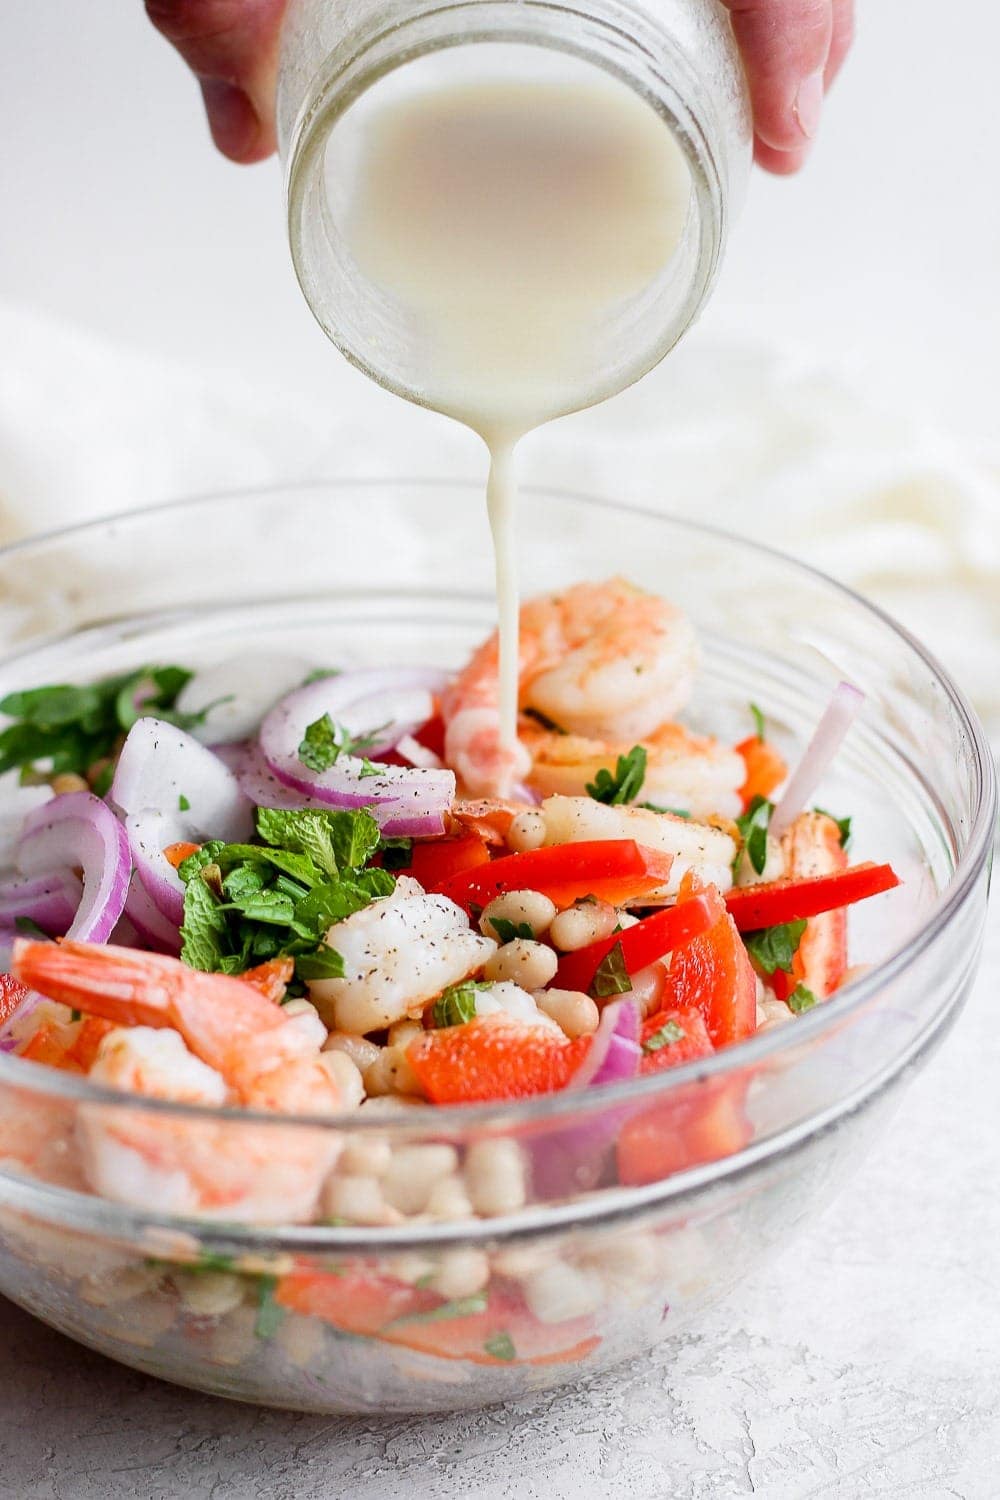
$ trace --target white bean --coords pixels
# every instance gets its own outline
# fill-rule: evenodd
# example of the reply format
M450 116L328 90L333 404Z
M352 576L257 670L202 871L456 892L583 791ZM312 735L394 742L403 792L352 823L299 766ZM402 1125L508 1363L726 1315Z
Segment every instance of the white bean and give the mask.
M324 1186L322 1197L322 1217L329 1219L341 1219L351 1223L374 1226L399 1223L401 1215L386 1203L381 1184L377 1179L359 1176L331 1176Z
M575 951L611 935L618 923L618 913L615 907L604 901L583 901L561 912L552 922L549 935L556 947L565 952Z
M555 904L544 894L531 890L518 890L505 893L495 898L484 908L479 925L484 935L499 940L500 934L493 925L493 918L514 923L515 927L523 923L530 927L535 938L545 934L557 912Z
M543 988L554 976L558 966L558 960L553 950L545 944L524 939L515 939L500 948L487 960L483 971L485 979L497 982L511 981L527 992Z
M390 1046L405 1047L409 1042L422 1035L424 1029L419 1021L408 1018L404 1018L394 1023L388 1030L388 1042Z
M349 1138L338 1161L338 1171L344 1175L379 1178L384 1176L390 1165L392 1153L390 1143L382 1136L360 1134Z
M584 992L554 988L535 992L534 998L540 1010L556 1022L567 1037L573 1039L593 1033L598 1027L600 1015L596 1002Z
M488 1258L482 1251L469 1247L445 1252L428 1283L431 1289L450 1301L472 1296L487 1286L490 1276L490 1267Z
M174 1277L182 1303L186 1310L196 1316L209 1318L220 1317L238 1307L244 1299L245 1282L232 1272L215 1272L177 1273Z
M403 1047L390 1046L382 1049L378 1058L366 1069L363 1078L366 1093L371 1096L400 1094L418 1097L422 1092L420 1084L410 1065Z
M338 1050L333 1050L319 1054L319 1064L330 1074L338 1088L342 1107L346 1110L357 1108L365 1096L365 1091L361 1073L355 1063L346 1053Z
M529 852L542 846L546 837L546 825L544 815L536 810L528 810L517 815L510 824L506 838L507 845L515 853Z
M387 1202L404 1214L411 1215L423 1212L434 1184L440 1180L454 1174L458 1164L457 1151L447 1144L426 1144L397 1147L383 1182L383 1191Z
M476 1142L469 1148L466 1156L464 1176L469 1197L476 1212L487 1218L515 1211L524 1206L526 1199L525 1165L517 1142L506 1139L485 1139Z
M564 1263L557 1262L533 1272L523 1283L525 1299L534 1316L542 1323L556 1323L589 1314L601 1305L602 1289L600 1279L595 1274Z
M666 982L667 965L662 961L658 960L630 976L632 989L627 997L637 1003L644 1018L655 1013L663 993Z
M474 1212L471 1202L459 1176L453 1175L441 1179L433 1184L423 1211L431 1219L442 1221L451 1221L471 1218Z
M349 1057L363 1075L367 1069L379 1056L382 1050L381 1046L365 1038L348 1033L332 1031L328 1036L322 1048L322 1052L339 1051Z
M256 1334L257 1310L250 1306L241 1306L230 1313L212 1330L209 1343L210 1358L215 1363L234 1367L244 1362L260 1346Z
M275 1341L290 1362L302 1368L307 1368L317 1361L322 1351L326 1337L323 1326L319 1319L286 1312L275 1332Z
M80 1287L79 1294L82 1300L92 1306L112 1306L133 1300L156 1287L164 1275L163 1268L132 1265L118 1268L111 1274L85 1278Z

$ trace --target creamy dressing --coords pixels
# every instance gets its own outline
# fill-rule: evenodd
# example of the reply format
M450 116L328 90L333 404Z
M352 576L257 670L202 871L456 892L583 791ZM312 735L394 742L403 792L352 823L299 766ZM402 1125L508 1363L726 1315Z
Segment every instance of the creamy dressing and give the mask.
M691 193L689 170L675 139L651 107L625 85L589 65L565 60L566 81L479 82L398 90L370 112L353 179L345 247L362 272L405 320L422 352L421 385L411 393L424 404L479 432L490 451L488 507L495 552L500 646L501 741L516 747L518 680L518 600L514 531L516 500L514 449L523 434L561 414L580 409L624 386L637 373L628 366L629 336L682 239ZM607 350L619 350L609 373Z

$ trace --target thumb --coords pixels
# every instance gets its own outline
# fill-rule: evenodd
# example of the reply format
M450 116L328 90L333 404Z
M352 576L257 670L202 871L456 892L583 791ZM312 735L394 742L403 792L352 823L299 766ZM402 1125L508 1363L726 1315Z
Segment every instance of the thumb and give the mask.
M287 0L146 0L146 13L154 25L174 45L199 80L215 145L229 158L242 164L262 160L275 150L275 87L280 27Z
M733 28L745 65L751 98L758 160L772 171L785 172L794 171L802 162L817 131L824 95L824 72L830 52L833 29L834 0L722 0L731 13Z

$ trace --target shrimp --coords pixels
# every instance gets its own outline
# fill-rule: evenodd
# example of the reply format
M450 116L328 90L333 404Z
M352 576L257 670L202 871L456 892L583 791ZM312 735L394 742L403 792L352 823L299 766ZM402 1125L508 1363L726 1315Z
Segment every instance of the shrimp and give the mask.
M335 1030L357 1034L383 1029L412 1012L417 1013L442 990L480 970L498 945L470 928L465 912L445 896L426 894L418 881L401 876L391 896L378 900L337 924L327 938L343 959L344 977L310 981L310 996Z
M735 818L742 810L741 788L747 773L742 755L711 738L693 735L677 723L666 723L653 730L642 742L647 752L646 770L640 797L672 811L679 810L698 818L716 814ZM533 725L523 725L520 739L534 761L528 785L544 794L582 795L604 767L613 774L619 757L626 755L633 745L628 741L609 744L575 735L564 735Z
M13 972L33 989L117 1025L102 1039L89 1076L95 1082L140 1096L214 1108L234 1102L261 1110L332 1114L342 1108L339 1089L318 1052L327 1032L316 1016L289 1016L252 984L225 975L201 973L163 955L75 942L56 944L18 941L13 954ZM272 1222L308 1220L314 1213L322 1183L341 1145L331 1133L303 1127L254 1125L241 1121L177 1118L128 1106L80 1104L76 1132L86 1178L93 1190L112 1200L238 1220Z
M527 601L521 608L519 623L519 701L521 708L553 721L570 733L605 742L638 741L676 714L689 698L697 663L697 647L693 629L681 612L660 597L643 592L618 577L602 583L581 583L560 594ZM522 744L508 751L500 745L498 701L498 640L495 634L482 645L443 696L441 708L445 726L445 757L472 795L500 794L531 771L530 751Z
M685 875L690 873L726 892L732 885L732 864L737 852L736 843L728 832L716 826L638 807L604 804L587 797L557 796L546 798L540 809L545 822L547 846L597 839L634 839L638 844L674 855L669 880L664 887L643 900L653 900L676 894Z

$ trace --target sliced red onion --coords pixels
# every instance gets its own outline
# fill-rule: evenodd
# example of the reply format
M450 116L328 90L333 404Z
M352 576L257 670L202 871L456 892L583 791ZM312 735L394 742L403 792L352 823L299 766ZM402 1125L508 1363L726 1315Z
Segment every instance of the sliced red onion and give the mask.
M81 904L82 887L79 879L68 869L57 869L44 875L10 879L0 883L0 927L15 924L18 918L28 918L51 937L65 935L72 923Z
M635 1001L626 999L608 1004L603 1009L599 1025L583 1062L566 1087L577 1089L630 1080L636 1075L641 1055L639 1041L641 1022L639 1008Z
M124 908L125 917L130 921L141 941L154 950L175 955L180 954L181 940L178 923L171 921L148 893L144 882L137 871L133 876ZM181 903L181 918L183 915L183 903Z
M842 681L835 690L798 765L794 771L770 821L770 832L777 838L782 834L810 800L864 704L865 694L852 684Z
M578 1124L552 1130L531 1143L532 1183L536 1196L544 1200L564 1197L594 1188L603 1175L610 1148L629 1112L627 1105L618 1110L589 1114ZM639 1007L635 1001L627 999L606 1005L586 1057L566 1088L579 1091L635 1078L641 1057Z
M343 808L370 808L384 832L410 836L444 832L444 814L455 796L455 776L449 770L386 766L373 776L359 757L343 754L324 772L313 772L299 760L298 750L309 725L326 714L353 735L367 734L385 725L377 740L364 753L369 762L425 722L433 710L433 694L442 689L447 680L444 674L428 668L412 668L388 672L364 671L321 679L287 696L265 717L259 743L269 769L280 782L322 805Z
M413 766L428 769L438 769L442 767L443 763L439 756L412 736L407 734L400 737L395 747L395 752Z
M27 875L39 875L71 867L82 870L83 890L81 901L66 935L78 941L106 942L123 912L131 873L131 854L125 829L102 799L83 791L57 796L27 817L18 850L18 866Z
M145 891L165 918L177 929L183 918L184 884L162 851L177 842L200 842L209 837L235 842L246 840L253 832L253 809L235 774L220 758L178 727L154 718L142 718L133 726L122 747L110 796L124 814L134 864Z

